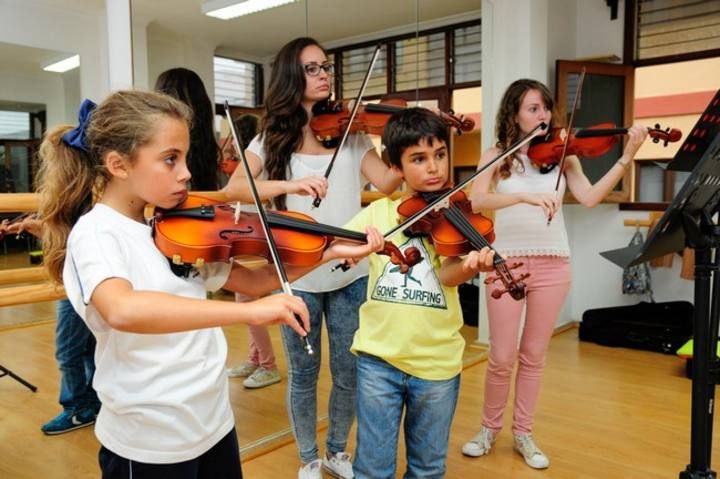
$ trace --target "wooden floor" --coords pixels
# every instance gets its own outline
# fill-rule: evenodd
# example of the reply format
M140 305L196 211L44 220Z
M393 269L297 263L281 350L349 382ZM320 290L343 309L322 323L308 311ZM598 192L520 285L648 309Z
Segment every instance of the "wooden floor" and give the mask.
M675 357L622 349L612 349L579 342L575 328L553 338L536 420L535 437L552 461L548 471L532 471L512 449L510 434L503 431L491 455L481 458L466 458L459 452L463 442L476 433L481 419L480 407L486 363L477 363L463 371L460 399L452 430L447 478L491 477L534 478L676 478L689 461L690 382L683 377L683 363ZM52 321L26 327L0 330L0 363L41 388L34 394L9 377L0 378L0 478L98 478L97 455L98 444L89 428L54 437L43 436L38 427L59 411L57 400L59 378L53 355L54 350ZM283 384L252 392L243 390L238 380L232 380L231 393L241 445L246 446L259 438L258 434L276 432L287 426ZM299 459L293 442L265 453L247 454L242 467L247 478L295 478ZM243 327L227 329L231 360L240 360L246 351ZM326 366L321 374L320 403L326 404L330 378ZM716 440L712 458L717 464L720 448ZM280 346L276 343L281 369L284 362ZM325 433L321 425L319 436L322 451ZM401 452L399 476L405 467ZM354 449L354 430L349 449Z

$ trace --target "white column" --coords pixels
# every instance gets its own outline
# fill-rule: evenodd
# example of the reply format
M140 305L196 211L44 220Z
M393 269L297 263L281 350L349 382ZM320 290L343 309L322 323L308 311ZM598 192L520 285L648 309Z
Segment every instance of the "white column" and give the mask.
M132 88L133 84L132 39L131 11L130 0L105 0L106 9L108 69L110 91Z

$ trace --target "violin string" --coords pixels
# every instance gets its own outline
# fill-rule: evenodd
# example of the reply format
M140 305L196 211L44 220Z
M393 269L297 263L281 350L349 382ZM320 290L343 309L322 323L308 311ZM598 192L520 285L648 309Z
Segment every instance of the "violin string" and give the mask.
M504 260L491 245L483 235L479 233L467 219L462 211L456 205L452 205L444 211L446 218L469 240L474 248L479 250L486 246L495 253L493 261L495 266L499 266L506 263Z

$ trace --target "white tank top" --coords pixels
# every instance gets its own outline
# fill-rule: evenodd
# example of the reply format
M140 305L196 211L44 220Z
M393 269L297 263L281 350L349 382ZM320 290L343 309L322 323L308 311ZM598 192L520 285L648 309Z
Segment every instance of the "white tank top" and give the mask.
M541 207L524 203L520 203L512 206L496 210L494 231L497 237L493 245L501 254L508 256L570 256L570 250L561 207L548 227L546 217ZM496 193L553 193L557 179L557 168L546 174L542 174L530 161L527 155L518 155L524 166L524 172L517 164L513 165L511 176L506 179L499 178L495 189ZM566 184L564 174L560 181L559 196L564 195Z

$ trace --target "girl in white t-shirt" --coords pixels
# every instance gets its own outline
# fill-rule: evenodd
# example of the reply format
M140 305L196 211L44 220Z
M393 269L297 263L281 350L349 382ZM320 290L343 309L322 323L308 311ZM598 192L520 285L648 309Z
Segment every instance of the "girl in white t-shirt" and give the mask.
M41 147L40 196L45 264L52 278L63 283L70 302L97 338L94 385L102 404L94 432L102 445L99 456L103 478L234 478L242 477L237 442L224 367L227 347L221 326L237 323L260 324L283 323L302 336L309 327L308 312L301 298L280 294L241 304L206 300L206 291L222 287L258 298L280 285L269 268L252 271L234 264L210 264L184 277L173 274L168 261L154 245L151 227L145 223L144 210L147 203L171 209L186 199L189 176L186 160L189 143L190 110L183 104L162 93L127 91L113 94L97 107L87 100L82 104L79 127L58 126L47 134ZM369 245L359 246L332 245L323 258L358 257L383 245L378 231L368 231ZM289 268L289 274L294 277L303 271Z
M272 199L276 208L306 212L320 222L336 226L344 225L361 209L361 192L366 180L388 195L401 184L402 178L381 160L369 139L363 134L350 135L339 153L328 181L323 176L334 152L318 140L309 126L315 104L328 100L331 94L334 68L322 46L310 38L298 38L284 45L274 60L259 134L248 147L247 155L254 176L259 178L258 187L262 199ZM350 428L354 418L356 363L349 349L357 325L359 305L364 302L367 286L367 262L362 262L359 267L346 273L336 272L331 274L320 268L293 285L309 307L313 332L309 336L313 349L320 351L321 320L324 313L329 337L331 374L333 383L328 410L329 423L325 456L321 462L316 439L316 388L321 356L308 356L289 329L283 328L283 343L289 359L288 411L303 467L299 471L299 478L319 479L321 463L334 477L352 478L350 458L345 449ZM229 197L250 201L250 192L244 170L238 167L225 190ZM324 199L318 209L311 208L315 196Z
M497 238L492 246L511 263L524 263L516 274L528 273L525 301L517 301L505 295L499 299L490 298L494 285L486 287L490 337L490 352L485 384L482 428L478 434L463 446L463 454L475 457L488 454L503 424L503 416L510 390L512 373L517 361L512 429L516 449L531 468L541 469L549 467L549 459L537 446L532 435L535 406L539 395L546 350L570 286L570 252L562 211L562 199L566 186L581 205L591 208L601 201L625 174L648 133L646 128L635 126L628 129L629 137L621 158L593 185L585 175L578 157L567 156L563 171L539 169L530 162L527 153L529 145L522 147L516 155L494 164L474 181L470 195L474 209L496 209L494 230ZM479 167L487 164L512 144L527 134L540 123L551 125L561 122L555 113L552 95L546 86L536 80L522 79L514 82L507 88L501 101L496 120L497 144L482 154ZM523 307L526 311L524 327L519 334ZM554 192L559 173L559 193Z

